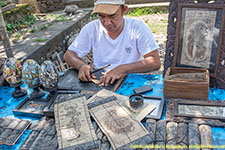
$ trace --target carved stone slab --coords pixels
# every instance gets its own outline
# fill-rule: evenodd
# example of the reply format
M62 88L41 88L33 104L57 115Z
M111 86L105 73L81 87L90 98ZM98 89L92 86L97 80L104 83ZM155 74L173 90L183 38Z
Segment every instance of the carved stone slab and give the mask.
M185 147L186 147L186 148L182 148L186 150L187 149L188 149L188 127L186 123L180 123L178 124L177 137L177 145L179 145Z
M0 129L0 144L10 145L14 145L23 133L29 126L31 123L29 122L31 121L18 119L14 118L8 117L6 118L1 118Z
M77 90L94 91L98 91L104 88L108 89L109 90L118 90L123 83L127 76L126 75L122 76L121 80L118 80L112 84L111 84L108 86L100 86L92 82L81 82L78 78L78 74L77 70L73 69L70 69L65 72L64 76L59 79L58 88L58 89L69 90Z
M134 144L143 145L149 143L151 140L150 136L148 132L140 122L136 120L130 115L129 114L119 102L119 101L114 99L113 101L105 103L90 109L89 110L92 116L102 131L107 137L113 149L129 149L131 144L132 145L136 145Z
M154 149L159 150L165 149L166 135L166 121L164 120L160 120L157 122L156 133L156 138L155 145L159 147Z
M199 129L199 125L194 123L189 123L188 126L188 134L189 144L189 148L192 148L193 150L197 150L201 149L199 147L195 147L195 146L199 146L200 144L200 138Z
M88 104L98 101L104 100L103 99L111 96L115 96L119 102L126 110L132 117L139 121L141 121L143 119L156 108L155 107L154 105L147 104L149 103L144 103L144 106L141 108L137 110L132 109L129 104L129 97L120 95L108 90L104 89L102 89L102 90L98 92L90 98L87 100Z
M57 149L57 138L56 134L55 123L53 119L50 119L46 117L43 117L39 122L37 125L32 126L32 130L29 136L26 140L22 145L20 148L22 150L37 150L42 149L49 150L53 150Z
M201 145L206 146L213 146L213 141L212 136L211 127L207 125L200 125L199 128L201 143ZM208 148L202 148L202 150L211 150Z
M99 147L100 143L100 141L98 140L91 122L90 117L88 110L86 101L86 97L84 95L80 95L80 97L75 98L68 100L68 99L62 102L57 102L54 106L54 110L56 127L58 140L59 149L67 150L68 149L83 149L85 150Z
M149 132L151 139L151 141L147 144L149 145L154 144L155 140L156 126L156 120L151 119L147 119L146 122L146 128Z
M178 144L176 143L177 137L177 131L176 133L177 129L177 125L178 127L177 123L173 122L168 122L166 127L167 129L167 145L173 147L171 146L175 146ZM169 148L167 149L171 150L174 148Z

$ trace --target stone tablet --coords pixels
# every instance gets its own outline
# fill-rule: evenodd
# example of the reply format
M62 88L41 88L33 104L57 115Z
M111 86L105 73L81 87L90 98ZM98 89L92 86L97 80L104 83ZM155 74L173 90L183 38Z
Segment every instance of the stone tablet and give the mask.
M121 79L115 81L114 83L107 86L100 86L92 82L83 82L78 79L78 71L74 69L68 69L64 74L59 80L58 85L58 89L61 90L76 90L81 91L79 90L90 91L98 91L104 88L108 89L109 90L114 90L114 91L119 89L119 88L123 83L127 76L125 75L121 77Z
M114 99L110 102L107 102L98 106L89 109L89 111L101 130L107 137L113 149L130 149L131 144L132 145L143 145L148 144L151 140L149 133L140 122L134 119L119 102L118 100Z
M184 147L182 148L186 150L187 148L188 150L188 127L186 123L180 123L179 122L178 127L177 133L178 131L177 136L177 144L182 147Z
M107 98L111 96L115 96L119 102L124 108L125 106L126 111L134 118L139 121L141 121L143 119L155 109L155 106L147 103L146 104L145 102L143 107L136 110L131 108L129 102L129 97L120 95L108 90L104 89L102 89L102 90L98 92L90 98L87 100L88 104L98 101L100 101L105 98Z
M100 143L100 142L97 138L96 134L95 134L93 126L91 122L90 117L87 106L85 96L80 95L82 96L61 102L56 102L54 109L55 120L57 133L59 149L67 150L71 149L85 149L83 150L91 149L99 147Z
M188 134L189 144L189 148L193 149L194 150L198 150L200 149L199 145L200 147L200 138L199 129L199 125L194 123L189 123L188 126Z
M203 147L205 146L206 148L202 148L202 150L209 150L211 149L206 147L211 146L213 146L213 141L212 136L211 127L207 125L200 125L199 129L200 133L201 144Z
M150 143L147 144L150 145L154 144L155 140L156 126L156 120L152 119L147 119L146 122L146 126L145 127L149 132L151 139Z
M160 120L157 122L156 131L156 137L155 146L155 150L161 150L166 149L165 142L166 144L166 121L164 120Z
M166 139L167 143L167 147L168 145L167 149L171 150L176 148L173 148L177 145L176 141L177 137L177 131L176 133L177 129L177 125L178 127L177 123L173 122L168 122L166 127L167 129L167 141Z
M22 145L20 148L22 150L43 150L56 150L58 145L56 132L54 119L50 119L47 117L43 117L39 122L37 125L33 126L32 130L29 136L26 140Z
M0 137L0 144L10 145L10 146L14 145L24 132L29 126L30 126L31 122L27 120L23 120L15 118L8 117L6 118L1 119L2 121L0 125L1 130Z

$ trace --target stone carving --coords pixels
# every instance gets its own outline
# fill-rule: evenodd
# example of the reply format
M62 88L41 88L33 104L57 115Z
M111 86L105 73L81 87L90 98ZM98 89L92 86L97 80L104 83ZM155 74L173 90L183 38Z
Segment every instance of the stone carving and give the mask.
M199 128L200 135L201 141L201 145L206 146L213 146L213 141L212 136L211 127L207 125L200 125ZM208 148L202 148L202 150L211 150Z
M145 102L143 107L136 110L131 108L129 102L129 97L123 96L110 91L105 89L102 89L102 90L98 92L89 99L88 100L88 105L92 103L97 101L101 102L104 99L109 97L114 96L118 99L119 103L124 107L129 114L137 120L140 121L155 109L155 106L147 103L146 104ZM110 101L109 98L108 100Z
M99 147L100 141L97 140L97 137L94 131L94 129L91 123L90 117L89 115L85 97L84 94L77 94L79 95L75 98L69 99L55 103L54 107L54 111L56 126L58 140L59 148L64 150L69 149L90 149Z
M199 146L200 144L200 138L199 129L199 125L194 123L189 123L188 126L188 134L189 144L189 148L192 148L194 150L200 150L200 149L199 147L195 147L195 146Z
M102 131L107 137L113 149L129 149L131 144L132 145L136 144L140 145L143 145L148 143L151 141L150 136L148 132L140 122L136 120L130 115L129 114L119 102L118 100L114 99L113 101L105 103L89 109L89 111L96 122Z
M178 124L177 137L177 145L184 147L187 147L182 149L186 150L188 149L188 129L187 131L188 127L186 123L180 123Z
M27 128L30 126L31 122L27 120L24 120L8 117L4 118L1 118L0 127L0 144L10 145L10 146L14 145Z

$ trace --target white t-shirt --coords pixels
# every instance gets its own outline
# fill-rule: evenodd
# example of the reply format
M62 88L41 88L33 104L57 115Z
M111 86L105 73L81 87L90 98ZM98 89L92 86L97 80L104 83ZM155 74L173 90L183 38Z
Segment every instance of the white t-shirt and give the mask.
M101 25L100 20L95 20L89 23L83 27L80 33L74 41L69 47L68 49L75 52L80 58L86 55L92 49L93 53L93 57L94 67L97 68L104 66L108 64L112 64L107 68L110 69L122 64L126 64L136 62L142 59L144 55L159 48L154 38L152 33L149 29L147 25L142 21L131 18L124 17L124 27L122 31L119 36L115 39L110 38L108 34L106 33L106 29Z

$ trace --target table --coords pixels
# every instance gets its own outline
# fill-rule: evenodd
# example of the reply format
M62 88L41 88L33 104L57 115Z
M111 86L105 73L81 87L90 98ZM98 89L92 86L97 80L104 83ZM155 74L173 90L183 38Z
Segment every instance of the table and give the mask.
M123 95L128 96L133 93L133 89L144 85L150 85L153 89L153 91L151 92L146 93L146 95L163 96L163 79L162 75L147 75L133 74L129 74L127 79L126 80L123 85L116 93ZM11 96L11 92L12 93L14 89L9 87L3 86L0 90L0 118L3 117L11 116L22 119L27 119L33 122L37 122L40 118L28 117L14 116L12 110L16 108L25 98L20 98L16 99ZM225 128L212 127L212 131L213 141L214 145L225 145ZM209 95L209 99L212 100L225 100L225 90L214 88L210 88ZM24 133L14 146L12 146L0 145L0 149L4 149L15 150L19 149L22 144L29 135L30 131L32 130L26 130ZM162 118L160 119L165 120L166 107L166 105L165 103ZM28 89L28 87L26 84L23 84L22 87ZM31 89L29 89L27 94L31 94ZM47 95L47 91L46 94L44 97L48 96Z

